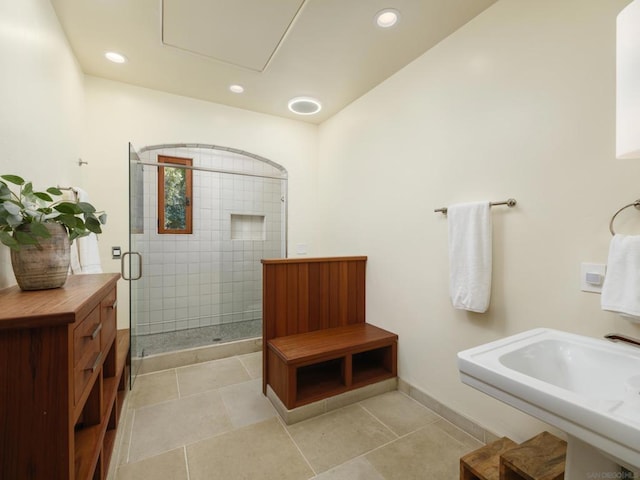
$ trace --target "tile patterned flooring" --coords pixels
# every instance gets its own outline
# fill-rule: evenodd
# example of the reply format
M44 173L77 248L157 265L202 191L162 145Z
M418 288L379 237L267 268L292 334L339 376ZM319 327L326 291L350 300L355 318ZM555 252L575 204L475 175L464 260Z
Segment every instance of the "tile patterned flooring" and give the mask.
M400 391L389 392L289 426L285 425L261 391L261 353L257 352L139 376L129 397L127 412L122 421L110 478L118 480L250 480L254 479L301 480L311 479L326 480L459 479L459 457L482 444Z

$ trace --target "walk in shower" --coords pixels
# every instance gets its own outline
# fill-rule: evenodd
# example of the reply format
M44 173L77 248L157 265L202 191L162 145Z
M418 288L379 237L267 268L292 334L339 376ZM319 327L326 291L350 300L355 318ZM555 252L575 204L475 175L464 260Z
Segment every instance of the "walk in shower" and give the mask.
M138 151L130 147L130 246L129 250L131 311L132 357L137 359L156 354L262 336L262 258L281 258L286 256L287 173L283 167L269 160L243 151L209 145L183 144L145 147Z

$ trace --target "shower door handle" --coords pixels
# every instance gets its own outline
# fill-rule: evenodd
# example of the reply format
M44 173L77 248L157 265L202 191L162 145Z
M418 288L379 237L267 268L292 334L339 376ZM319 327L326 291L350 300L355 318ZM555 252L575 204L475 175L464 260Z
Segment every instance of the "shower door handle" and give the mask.
M123 252L121 259L121 274L123 279L128 281L141 279L142 275L142 255L138 252ZM129 255L136 255L138 258L138 276L134 277L127 278L125 271L125 258Z

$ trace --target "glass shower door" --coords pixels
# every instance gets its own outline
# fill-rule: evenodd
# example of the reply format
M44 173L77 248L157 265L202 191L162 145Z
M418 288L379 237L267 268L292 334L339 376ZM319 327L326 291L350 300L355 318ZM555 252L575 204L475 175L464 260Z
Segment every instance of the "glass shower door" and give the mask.
M143 354L140 350L138 342L138 325L144 312L143 306L145 301L144 294L145 290L144 285L145 280L143 276L144 230L144 195L143 166L135 149L130 142L129 150L129 249L122 257L122 275L125 280L129 281L130 309L131 380L132 386L138 373Z

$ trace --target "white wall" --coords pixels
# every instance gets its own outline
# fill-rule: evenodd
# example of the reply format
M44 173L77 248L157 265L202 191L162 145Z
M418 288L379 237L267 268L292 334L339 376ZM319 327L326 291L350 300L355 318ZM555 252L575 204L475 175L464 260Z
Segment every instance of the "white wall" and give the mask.
M78 185L80 180L80 169L77 163L80 153L80 142L83 113L83 76L69 47L50 2L46 0L22 0L18 1L2 0L0 4L0 121L0 174L16 174L34 182L34 187L43 189L53 185ZM0 288L15 284L10 262L8 249L0 244Z
M138 149L150 145L173 143L199 143L231 147L262 156L285 167L288 171L289 211L289 250L292 254L297 243L309 244L309 255L316 249L312 239L316 236L316 194L317 126L256 113L88 76L85 80L87 119L84 138L83 157L89 164L83 171L83 180L95 206L107 210L109 219L99 242L105 271L120 271L120 261L111 260L110 247L118 245L125 250L128 244L128 141ZM118 294L122 304L128 304L127 282L120 281ZM127 312L119 310L119 326L128 326Z
M322 254L368 254L367 320L399 333L399 374L403 379L497 433L522 441L541 427L526 416L460 383L456 365L456 351L541 325L596 336L617 330L639 337L640 328L599 308L600 295L579 292L580 262L606 263L609 239L608 222L618 208L640 197L640 162L615 160L615 16L629 0L538 0L501 0L474 20L320 127L318 198ZM460 201L503 200L511 196L518 200L517 208L494 207L494 270L491 308L485 315L453 310L448 294L447 218L432 209ZM640 232L640 215L633 211L616 225L625 233Z

